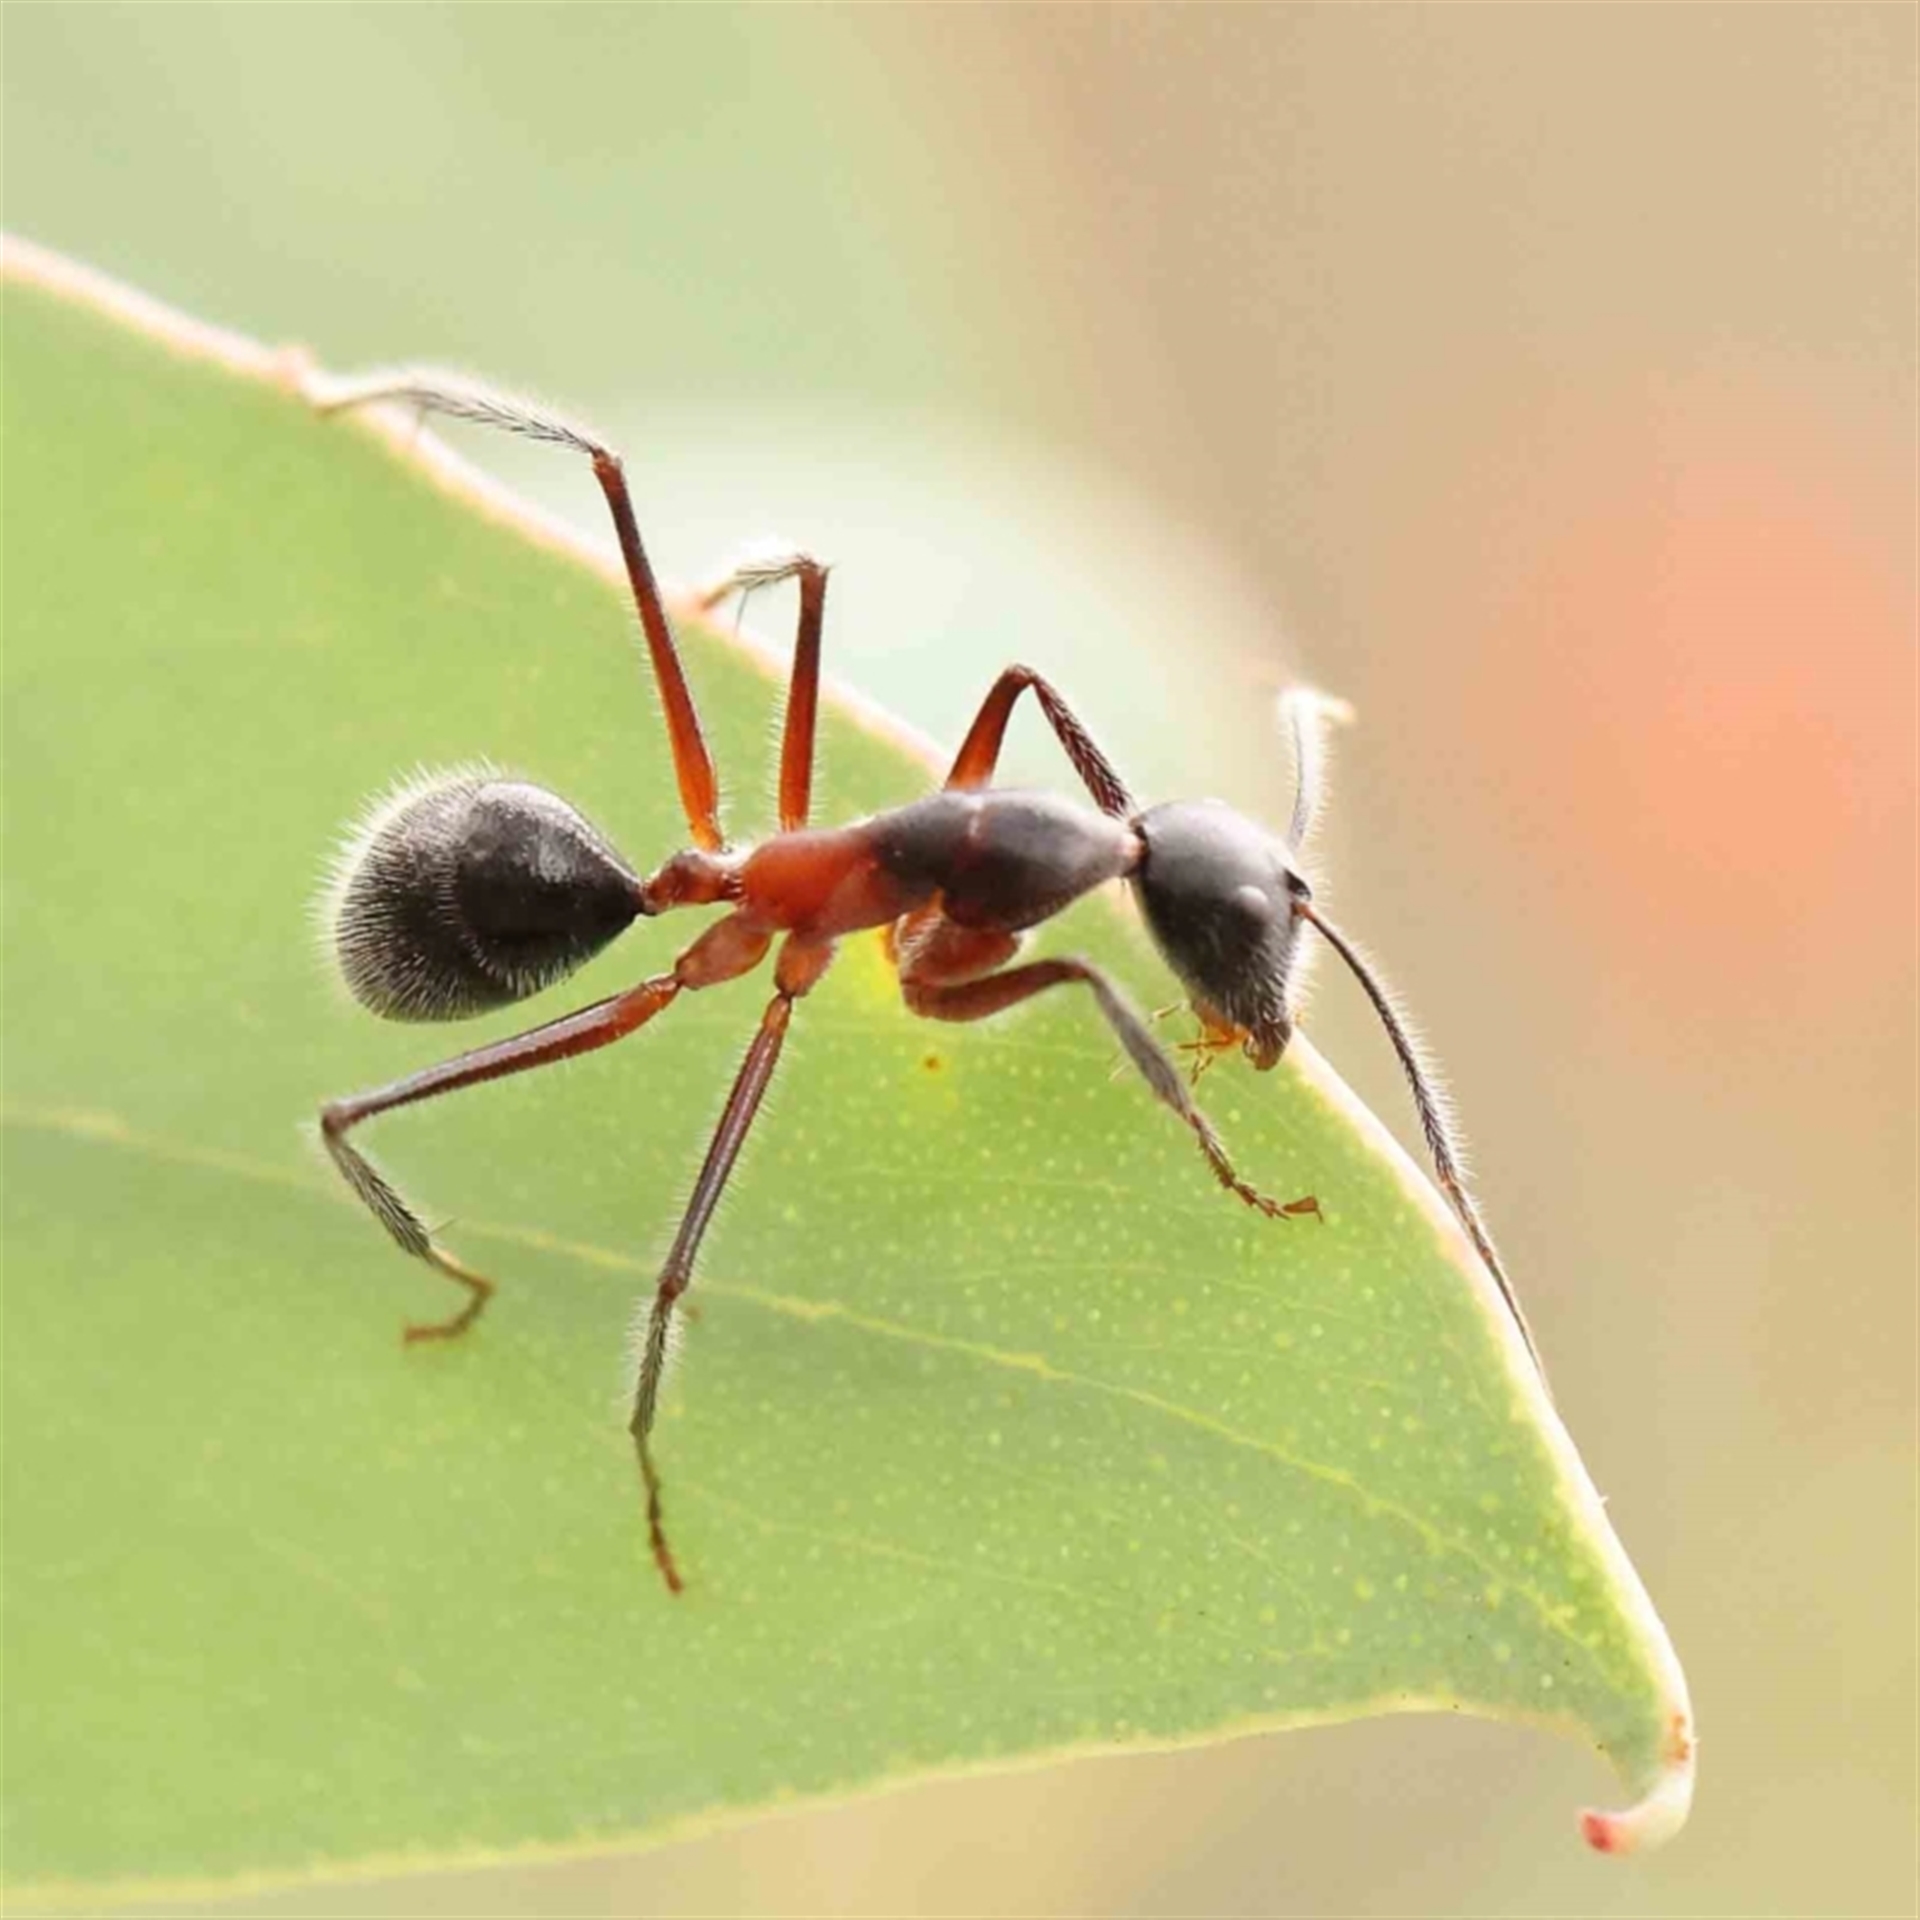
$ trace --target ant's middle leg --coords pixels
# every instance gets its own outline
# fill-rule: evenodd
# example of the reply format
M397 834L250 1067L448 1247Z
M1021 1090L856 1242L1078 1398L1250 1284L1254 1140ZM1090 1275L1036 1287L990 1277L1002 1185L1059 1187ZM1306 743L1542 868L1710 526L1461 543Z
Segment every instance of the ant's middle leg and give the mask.
M673 971L518 1035L489 1044L376 1089L327 1103L319 1115L323 1142L341 1175L402 1251L426 1263L469 1291L466 1306L444 1321L407 1325L403 1337L410 1342L457 1337L474 1323L494 1291L494 1283L439 1246L417 1212L347 1136L359 1124L395 1109L593 1051L627 1037L665 1009L684 990L694 990L745 974L764 957L770 936L745 931L735 917L711 925L679 958Z
M1267 1217L1320 1216L1318 1200L1310 1196L1283 1203L1272 1199L1238 1175L1210 1122L1194 1104L1177 1068L1155 1041L1140 1016L1101 969L1079 958L1050 958L992 972L1013 950L1014 936L999 931L958 928L949 922L926 929L912 948L901 950L901 986L908 1008L924 1017L961 1023L983 1020L1061 984L1083 983L1154 1095L1188 1125L1220 1184Z
M668 1357L671 1320L677 1303L691 1284L699 1248L777 1067L795 1002L810 991L833 960L833 944L788 936L776 965L775 990L737 1075L658 1281L647 1325L630 1426L645 1495L650 1543L657 1566L671 1593L683 1591L683 1580L665 1534L661 1478L654 1458L651 1438Z
M995 770L1011 710L1021 693L1031 687L1069 759L1102 812L1126 820L1138 811L1135 801L1120 776L1052 685L1031 668L1015 664L1002 672L974 720L945 784L950 789L971 789L987 785Z
M754 559L741 563L724 580L702 591L696 602L703 612L712 612L734 591L745 593L793 579L799 582L800 605L788 696L783 726L779 784L780 829L787 832L807 826L814 758L827 566L803 552Z

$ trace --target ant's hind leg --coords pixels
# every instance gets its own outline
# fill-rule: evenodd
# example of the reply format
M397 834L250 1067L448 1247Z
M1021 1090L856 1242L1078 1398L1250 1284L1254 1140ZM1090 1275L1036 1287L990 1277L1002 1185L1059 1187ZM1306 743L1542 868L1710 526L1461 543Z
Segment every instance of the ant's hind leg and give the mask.
M493 1290L492 1283L437 1246L417 1213L347 1137L354 1127L379 1115L484 1082L517 1074L611 1045L646 1024L685 991L694 991L738 977L760 964L770 943L769 937L731 916L710 925L678 958L672 971L522 1034L487 1045L372 1091L329 1103L320 1113L322 1139L341 1174L403 1252L426 1262L468 1290L472 1296L463 1311L442 1322L408 1327L408 1341L456 1337L474 1322Z
M323 415L385 400L512 433L532 440L567 447L587 456L609 509L661 699L680 795L694 846L709 852L723 848L717 777L656 580L639 532L620 454L592 431L543 406L444 370L414 367L385 370L355 377L313 376L305 388L310 404Z
M1267 1217L1321 1216L1318 1200L1310 1196L1283 1203L1272 1199L1238 1175L1210 1122L1194 1104L1177 1068L1149 1032L1146 1024L1105 974L1088 962L1073 958L1044 959L979 977L953 977L963 971L956 965L945 978L928 977L936 968L927 964L947 942L934 937L903 965L900 982L909 1009L925 1017L962 1023L985 1019L1055 986L1077 982L1089 988L1102 1014L1154 1095L1188 1125L1220 1184ZM1008 937L982 934L979 939ZM978 974L977 965L964 971Z
M358 1124L394 1109L603 1047L634 1031L670 1003L684 983L670 973L515 1037L499 1041L371 1091L327 1103L320 1115L322 1142L348 1185L404 1253L421 1260L468 1290L470 1297L462 1310L443 1321L407 1325L404 1336L408 1343L457 1337L474 1323L494 1291L493 1283L438 1246L417 1212L347 1136Z
M435 1243L425 1224L392 1184L344 1137L348 1122L338 1119L338 1103L322 1110L322 1133L329 1155L358 1198L369 1208L403 1252L420 1259L469 1291L467 1305L441 1322L410 1322L402 1328L405 1343L454 1338L464 1333L477 1319L496 1290L494 1282L470 1268Z

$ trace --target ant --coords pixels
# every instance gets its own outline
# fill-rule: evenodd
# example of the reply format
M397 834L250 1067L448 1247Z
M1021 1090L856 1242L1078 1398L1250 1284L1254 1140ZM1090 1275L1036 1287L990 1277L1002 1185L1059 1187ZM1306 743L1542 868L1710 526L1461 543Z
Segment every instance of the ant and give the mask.
M1321 1217L1316 1197L1277 1202L1243 1179L1147 1024L1099 967L1074 956L1013 963L1024 934L1106 881L1127 880L1202 1026L1202 1057L1236 1046L1262 1072L1280 1062L1295 1027L1290 1004L1304 926L1316 930L1352 969L1382 1022L1406 1075L1439 1181L1539 1365L1530 1332L1464 1177L1447 1107L1394 1000L1354 946L1320 913L1297 863L1321 809L1322 729L1339 705L1304 691L1287 696L1299 784L1285 841L1215 799L1141 807L1057 691L1028 666L1007 667L984 701L939 792L840 828L809 825L827 567L801 553L741 566L699 601L710 612L733 594L794 580L800 609L778 769L779 831L756 848L731 847L720 826L716 775L631 502L620 456L600 438L545 409L450 374L408 368L325 385L314 397L322 413L388 400L570 448L587 457L610 510L658 688L691 844L643 879L578 811L549 790L483 768L418 778L378 802L343 847L326 904L329 941L350 991L376 1015L406 1021L460 1020L524 1000L572 973L637 919L684 907L725 907L664 972L591 1005L321 1109L321 1138L341 1174L399 1247L467 1290L466 1304L445 1320L405 1328L408 1342L460 1336L487 1306L494 1284L450 1253L349 1137L360 1124L395 1109L605 1047L638 1030L679 998L748 974L779 940L773 991L743 1060L660 1274L644 1337L630 1427L645 1492L652 1554L670 1591L684 1586L667 1538L651 1439L674 1309L691 1282L701 1242L778 1063L795 1005L820 981L844 935L881 928L909 1011L937 1021L981 1021L1058 986L1082 985L1154 1096L1187 1126L1218 1183L1266 1218ZM1094 804L990 786L1013 706L1030 690Z

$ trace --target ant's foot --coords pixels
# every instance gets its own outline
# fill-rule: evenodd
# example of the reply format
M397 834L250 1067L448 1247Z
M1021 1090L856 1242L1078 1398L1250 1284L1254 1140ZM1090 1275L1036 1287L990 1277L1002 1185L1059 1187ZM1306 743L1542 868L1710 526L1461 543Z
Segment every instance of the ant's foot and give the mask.
M495 1291L494 1283L438 1248L430 1246L424 1256L428 1263L468 1290L471 1298L459 1312L440 1322L407 1324L403 1329L403 1345L454 1339L464 1334L478 1318Z
M684 1582L665 1535L660 1483L644 1444L641 1440L641 1470L647 1493L646 1507L650 1547L657 1567L670 1593L677 1595L684 1591Z
M655 1562L670 1593L678 1595L684 1591L684 1582L658 1521L650 1523L650 1542Z
M1316 1196L1306 1196L1284 1203L1275 1200L1238 1175L1211 1125L1197 1109L1191 1109L1186 1116L1215 1175L1221 1185L1264 1216L1270 1218L1293 1218L1308 1215L1325 1220Z
M1287 1219L1311 1216L1324 1224L1324 1214L1316 1196L1308 1196L1281 1203L1236 1177L1223 1182L1247 1204L1267 1218Z

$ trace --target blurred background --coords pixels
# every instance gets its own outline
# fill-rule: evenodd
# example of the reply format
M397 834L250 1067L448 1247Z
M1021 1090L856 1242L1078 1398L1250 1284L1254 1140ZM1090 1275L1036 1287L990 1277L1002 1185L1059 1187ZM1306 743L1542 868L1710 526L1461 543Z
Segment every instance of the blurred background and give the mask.
M623 443L662 571L696 578L753 535L785 534L836 560L829 657L838 674L950 743L1000 664L1023 657L1055 677L1143 792L1210 791L1282 820L1290 793L1270 695L1300 676L1354 701L1320 862L1340 917L1386 959L1447 1062L1567 1420L1688 1666L1704 1740L1695 1822L1668 1852L1622 1865L1583 1853L1570 1814L1604 1784L1586 1755L1518 1729L1405 1719L899 1791L646 1854L257 1896L234 1911L333 1913L1899 1914L1915 1903L1916 159L1916 16L1910 8L147 8L8 6L4 13L5 223L215 321L349 365L407 357L453 361L574 406ZM1390 1057L1357 997L1328 975L1310 1021L1316 1042L1397 1126L1405 1108ZM487 440L474 454L598 534L597 496L569 462ZM1024 722L1014 772L1058 784L1044 738Z

